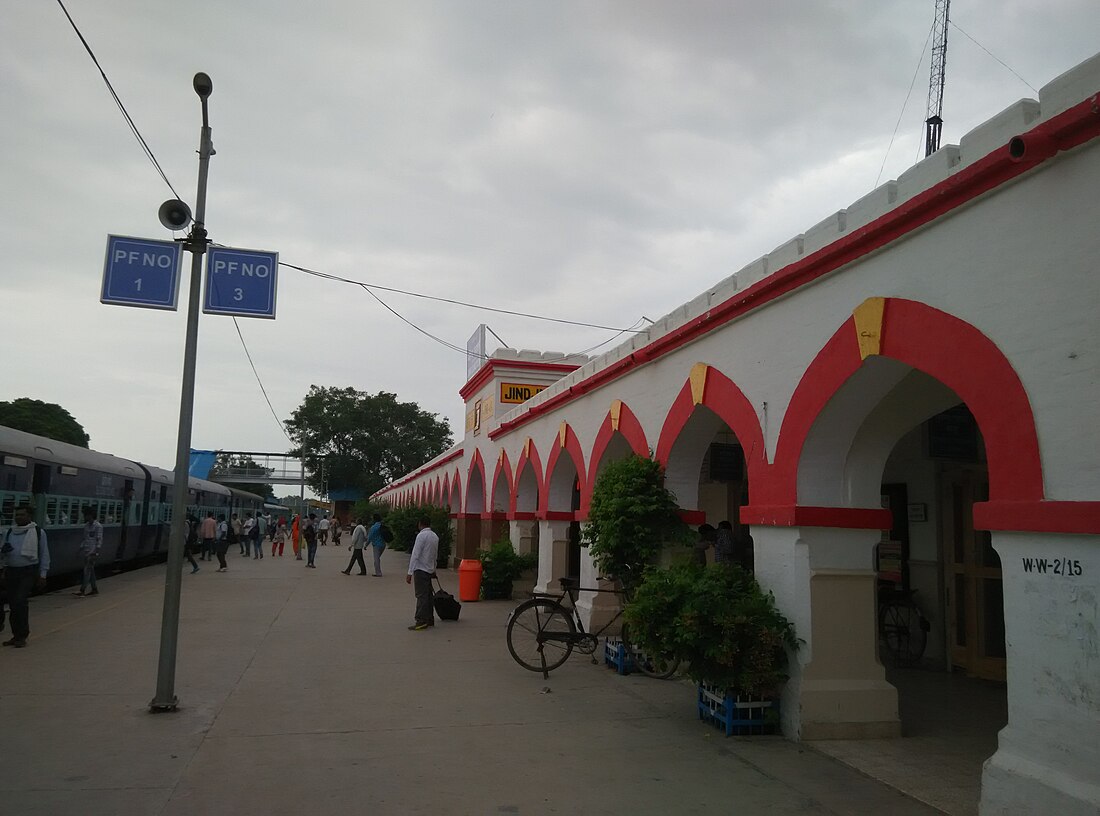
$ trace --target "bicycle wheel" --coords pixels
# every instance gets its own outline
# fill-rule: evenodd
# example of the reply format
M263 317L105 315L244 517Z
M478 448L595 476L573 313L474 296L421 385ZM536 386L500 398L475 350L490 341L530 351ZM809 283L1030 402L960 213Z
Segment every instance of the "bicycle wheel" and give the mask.
M926 646L928 625L916 605L911 602L896 601L885 604L880 611L879 620L879 631L884 650L897 666L911 666L922 658Z
M650 655L639 650L630 640L627 624L623 623L621 631L621 638L626 652L632 656L632 665L646 675L658 679L668 679L676 673L680 663L679 659L673 659Z
M546 673L562 665L571 656L576 635L576 626L569 612L556 601L543 598L535 598L519 605L512 613L507 628L507 643L510 654L523 668L536 672Z

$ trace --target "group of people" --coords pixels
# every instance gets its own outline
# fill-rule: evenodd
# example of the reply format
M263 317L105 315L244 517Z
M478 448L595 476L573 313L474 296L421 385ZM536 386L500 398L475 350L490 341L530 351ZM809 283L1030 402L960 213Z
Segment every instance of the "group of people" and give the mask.
M695 545L695 557L697 562L704 566L708 563L707 550L714 547L714 562L718 564L734 564L749 572L753 572L754 542L746 527L742 526L735 531L731 523L727 520L719 523L717 528L709 524L702 524L698 529L698 538Z
M34 510L30 504L20 504L14 510L14 524L4 533L0 553L0 633L5 629L10 613L11 637L1 642L3 646L24 648L29 634L29 598L34 588L43 588L50 568L50 556L46 531L33 522ZM199 570L192 551L198 549L201 561L218 557L220 573L226 571L226 552L232 542L240 543L242 556L253 550L255 560L264 556L262 543L266 537L272 542L272 556L282 556L289 529L284 518L274 519L268 515L247 513L239 523L235 513L228 521L223 514L217 519L212 511L201 521L192 514L188 514L185 556L191 563L193 573ZM434 625L432 581L435 574L439 537L431 528L429 518L420 518L405 582L413 585L416 600L414 621L409 630L421 631ZM362 518L356 520L351 543L352 558L344 574L349 575L353 565L359 564L361 576L367 574L363 551L368 544L372 547L374 576L381 577L381 556L394 536L379 514L374 514L369 529ZM95 570L103 542L103 529L92 506L83 509L85 525L80 549L84 562L81 588L75 595L82 597L98 595ZM305 539L309 567L313 568L318 542L332 532L334 545L340 541L340 523L327 517L319 520L311 513L299 528L299 516L292 517L289 533L296 557L301 560L300 540Z
M307 567L316 569L315 560L318 545L326 545L331 532L335 544L339 543L342 532L339 522L326 514L320 519L311 512L303 521L298 514L293 516L289 524L284 517L275 518L267 513L245 513L242 519L235 512L227 519L225 514L216 515L210 510L202 521L192 514L188 515L187 539L184 554L191 564L193 574L201 569L193 556L198 552L200 561L213 560L216 554L219 563L218 572L228 571L225 556L230 546L239 544L240 555L246 557L251 553L254 560L264 559L264 541L271 541L271 557L283 557L287 539L291 541L296 560L302 560L302 543L304 542L307 555Z

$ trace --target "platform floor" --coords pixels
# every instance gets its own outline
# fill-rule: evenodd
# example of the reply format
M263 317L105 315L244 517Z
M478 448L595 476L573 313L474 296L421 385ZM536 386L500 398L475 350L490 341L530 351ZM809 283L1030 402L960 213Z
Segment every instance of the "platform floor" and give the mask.
M228 572L219 575L208 562L196 576L184 571L176 689L181 705L176 713L152 715L146 710L155 690L164 568L154 567L102 580L99 597L77 598L61 592L32 599L29 648L0 648L0 744L0 812L15 814L166 814L628 814L932 814L938 811L811 748L775 737L727 738L695 719L693 686L620 675L577 656L546 680L511 661L503 631L512 602L464 603L461 621L411 633L412 591L404 582L407 555L386 552L383 578L341 575L349 553L326 546L312 571L291 556L256 561L231 555ZM443 582L456 591L457 574L443 573Z

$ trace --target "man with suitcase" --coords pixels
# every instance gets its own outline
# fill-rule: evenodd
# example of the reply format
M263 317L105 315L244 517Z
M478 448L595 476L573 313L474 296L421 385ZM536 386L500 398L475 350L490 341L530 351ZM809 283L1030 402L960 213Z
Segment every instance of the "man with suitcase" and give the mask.
M410 631L422 631L435 625L432 592L432 578L435 573L439 540L437 535L430 527L430 519L425 516L418 521L418 531L410 559L406 583L414 585L416 601L414 624L408 627Z

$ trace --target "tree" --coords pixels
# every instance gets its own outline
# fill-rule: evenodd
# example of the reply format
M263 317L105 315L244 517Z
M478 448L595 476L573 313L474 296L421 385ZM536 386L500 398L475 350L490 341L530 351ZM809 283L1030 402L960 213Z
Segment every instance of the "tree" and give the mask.
M445 451L452 444L452 435L446 424L435 415L423 411L413 402L398 402L396 394L381 392L373 395L350 388L312 386L302 403L285 424L289 435L297 445L290 454L303 457L310 475L306 483L320 494L327 485L330 490L357 489L369 496L387 484Z
M233 481L234 477L266 477L272 472L245 455L233 455L225 453L218 453L208 478L227 487L257 494L266 498L274 493L270 484L250 482L241 482Z
M28 398L18 398L10 402L0 401L0 424L8 427L86 448L89 446L89 437L83 428L68 411L58 405Z
M667 544L686 544L690 532L679 516L675 499L663 484L663 470L658 462L637 455L608 464L600 473L595 482L583 535L594 563L601 573L617 578L628 592L638 586L647 567L653 564L657 556Z

